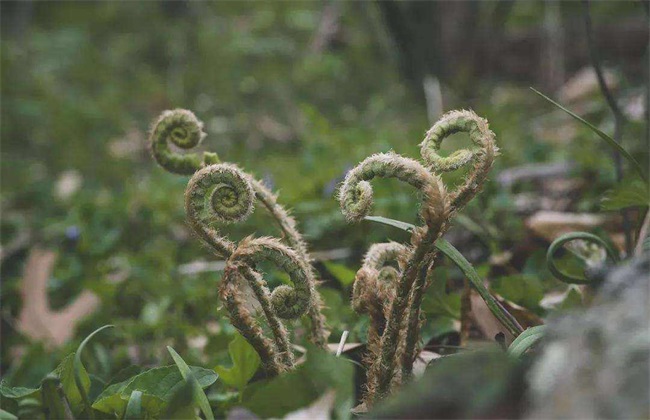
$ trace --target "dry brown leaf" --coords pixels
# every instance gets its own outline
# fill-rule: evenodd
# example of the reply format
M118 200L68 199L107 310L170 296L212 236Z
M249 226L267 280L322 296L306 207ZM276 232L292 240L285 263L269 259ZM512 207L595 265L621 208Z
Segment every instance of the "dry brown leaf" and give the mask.
M80 320L92 313L97 309L99 302L98 296L89 291L84 291L72 302L60 310L54 311L50 308L47 292L47 283L51 275L57 256L56 252L35 247L31 250L26 262L21 287L21 295L23 303L17 325L20 332L33 340L42 341L49 347L59 347L72 338L76 326Z
M506 344L508 345L512 342L513 337L503 325L498 320L492 313L482 298L473 289L470 296L471 304L471 308L470 315L474 323L488 340L494 340L495 336L500 332L505 334Z
M580 70L565 83L559 90L557 96L560 103L571 103L588 98L591 94L599 94L600 88L596 74L592 67L588 66ZM614 89L619 85L619 80L615 73L607 69L604 69L604 78L608 87Z

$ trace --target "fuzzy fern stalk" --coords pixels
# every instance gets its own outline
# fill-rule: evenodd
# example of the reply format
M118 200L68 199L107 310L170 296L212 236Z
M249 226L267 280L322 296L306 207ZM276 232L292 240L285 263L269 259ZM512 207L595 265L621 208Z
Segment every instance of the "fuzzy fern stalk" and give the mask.
M185 208L188 221L196 235L218 256L227 260L219 292L233 324L258 352L268 373L274 375L291 368L294 362L286 328L282 322L308 314L310 321L310 340L321 347L326 346L328 334L321 311L322 302L315 288L316 280L306 245L296 227L295 221L283 207L277 203L277 197L260 182L234 165L221 163L215 153L204 152L202 156L191 153L180 153L171 148L187 150L199 145L205 136L203 125L190 111L184 110L164 111L152 127L150 142L153 156L162 167L173 173L191 175L185 194ZM215 225L245 221L252 212L256 198L263 205L280 228L284 241L272 238L248 238L236 243L220 234ZM260 261L269 261L288 273L295 287L281 286L270 292L262 275L254 268ZM264 330L246 307L246 299L240 285L246 282L259 303L265 320L271 332L271 338L265 336Z
M396 178L411 185L420 191L422 196L420 215L424 225L414 230L409 246L391 243L373 245L367 253L362 267L357 273L353 290L353 306L358 312L370 314L371 322L368 341L370 364L364 402L368 406L389 393L392 388L410 377L417 350L421 320L420 308L425 291L430 282L428 278L436 257L435 241L448 230L451 217L464 206L480 191L498 152L494 139L486 121L470 111L452 111L441 118L427 133L421 145L421 154L424 163L392 153L374 155L363 161L348 173L338 194L342 211L349 221L356 222L368 215L372 206L372 188L369 182L375 178ZM467 132L477 148L458 150L447 158L437 154L445 137L458 132ZM448 193L439 176L441 172L451 171L471 165L471 169L461 185ZM397 260L397 268L386 264Z

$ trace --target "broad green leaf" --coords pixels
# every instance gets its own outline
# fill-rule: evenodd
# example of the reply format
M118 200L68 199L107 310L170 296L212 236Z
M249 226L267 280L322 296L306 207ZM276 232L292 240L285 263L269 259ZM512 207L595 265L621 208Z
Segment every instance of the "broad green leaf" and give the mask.
M142 391L133 390L127 404L123 418L123 420L139 420L144 418L142 410Z
M219 375L221 379L225 384L236 388L240 391L244 389L248 382L253 376L257 370L260 364L260 360L259 356L252 346L239 334L236 334L234 339L230 342L228 347L230 356L233 363L232 367L228 368L221 366L216 366L214 369Z
M69 406L62 392L61 385L61 381L55 373L49 373L43 380L41 384L41 399L44 412L47 418L60 419L68 419L72 417Z
M624 157L626 158L641 178L647 183L648 179L640 164L617 142L612 138L584 119L551 99L535 89L531 87L534 92L578 121L587 127L600 137L611 147L620 153Z
M323 263L328 271L344 286L348 286L353 283L356 275L356 272L342 264L332 262L328 261L324 261Z
M324 306L323 309L323 314L326 318L329 325L342 327L341 326L346 325L354 319L357 319L349 303L344 301L343 295L340 291L330 288L324 287L319 289Z
M336 390L335 417L341 419L349 418L354 399L354 365L345 358L338 358L326 351L309 345L307 349L307 360L294 370L267 381L257 382L249 386L244 394L244 406L262 418L277 417L282 417L287 414L309 405L331 389Z
M208 420L214 419L214 417L208 400L206 395L191 371L189 367L181 357L172 347L168 346L167 348L178 368L183 378L191 385L193 398Z
M539 311L539 302L543 299L544 290L542 285L536 277L520 274L517 275L505 276L494 279L491 283L491 289L497 294L508 300L531 310L535 311Z
M178 420L197 419L193 396L193 387L189 382L183 381L182 386L176 389L175 389L165 410L160 417L163 419L173 420L178 419Z
M94 403L93 408L104 413L120 415L124 412L132 392L137 389L142 392L142 407L150 416L154 416L164 411L175 391L185 383L176 365L172 365L148 370L124 381L110 385L102 392ZM218 377L212 370L191 366L190 369L203 390L214 383Z
M70 353L53 372L60 380L63 392L68 402L73 413L76 415L82 412L84 408L83 397L79 390L82 389L87 394L90 388L90 379L83 365L79 367L78 375L75 375L74 363L75 353ZM78 386L74 376L78 376L79 380L79 384Z
M34 397L38 395L39 389L35 388L17 387L9 387L3 379L0 383L0 396L11 399L20 399L26 397Z
M81 360L81 355L85 347L95 335L103 330L115 327L112 325L106 325L97 329L87 336L81 343L76 351L73 363L74 377L75 383L84 405L86 414L89 418L94 419L94 413L91 406L91 402L88 396L88 392L90 388L90 378L88 378L89 384L87 388L83 381L83 375L88 376Z
M18 420L18 417L2 409L0 409L0 420Z
M429 321L425 322L421 332L422 338L424 342L428 342L431 339L435 339L444 335L458 331L457 324L457 320L453 318L446 316L435 316Z
M501 323L508 329L510 333L516 336L521 332L520 328L515 322L513 317L503 309L485 287L481 278L473 267L456 248L443 238L439 238L435 243L436 248L456 264L463 273L470 281L490 310ZM382 217L368 216L365 219L393 226L411 232L415 226L411 224Z
M523 332L512 342L507 351L508 355L515 358L520 358L526 351L534 346L538 341L542 339L546 330L546 325L541 325L529 328Z
M619 184L612 190L608 191L605 195L601 204L601 210L610 211L633 207L648 207L650 202L650 192L647 185L637 178L633 180L623 182Z

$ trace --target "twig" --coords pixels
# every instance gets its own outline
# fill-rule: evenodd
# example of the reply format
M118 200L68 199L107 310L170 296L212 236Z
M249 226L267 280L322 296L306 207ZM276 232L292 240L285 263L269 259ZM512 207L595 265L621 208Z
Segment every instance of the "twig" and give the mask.
M345 342L346 341L349 334L349 330L345 330L342 334L339 344L336 354L336 357L340 357L341 354L344 348Z
M646 215L639 231L637 239L637 243L635 248L634 255L638 257L642 254L643 250L643 244L646 237L650 228L650 210L646 210Z
M590 4L589 0L583 0L587 41L591 62L597 77L600 89L606 101L614 116L614 121L615 125L613 139L620 144L625 118L605 81L601 65L600 58L596 49L590 12ZM621 211L623 218L623 228L625 236L625 247L627 255L631 254L633 248L631 226L630 215L629 211L625 209ZM613 152L614 160L616 171L616 177L618 182L622 182L623 176L622 158L619 152Z

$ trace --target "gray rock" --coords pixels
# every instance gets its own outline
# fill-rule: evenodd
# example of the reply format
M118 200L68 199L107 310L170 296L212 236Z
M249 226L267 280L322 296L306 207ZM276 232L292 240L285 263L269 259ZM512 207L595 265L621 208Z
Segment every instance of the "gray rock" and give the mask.
M543 348L527 376L530 389L531 408L527 414L528 418L650 418L650 259L647 255L641 259L618 268L608 273L590 309L549 321L549 327Z

